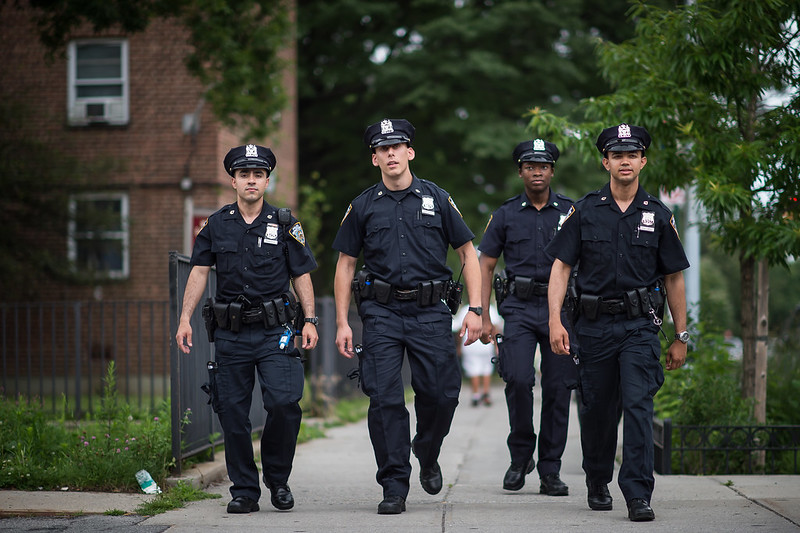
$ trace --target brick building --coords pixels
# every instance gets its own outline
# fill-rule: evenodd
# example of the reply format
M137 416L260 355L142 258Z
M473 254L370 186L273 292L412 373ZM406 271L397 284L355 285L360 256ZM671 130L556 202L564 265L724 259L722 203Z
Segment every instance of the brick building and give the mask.
M218 207L236 200L221 162L228 148L246 142L260 142L273 148L279 164L272 176L268 201L277 205L297 208L296 80L291 67L284 76L289 105L282 114L282 127L271 140L245 139L219 124L203 101L201 84L184 68L183 60L188 50L187 31L174 20L154 19L144 32L129 35L108 31L100 35L92 34L89 27L72 35L64 55L48 61L30 14L7 2L0 4L0 98L26 108L26 131L36 132L37 140L103 169L96 190L83 190L71 197L72 216L67 241L47 244L74 268L101 271L106 274L90 284L60 283L43 279L38 291L49 301L83 301L95 304L130 301L162 302L168 299L168 251L175 250L188 255L199 223ZM85 355L120 358L111 337L116 334L109 323L105 341L91 338L96 334L86 331L75 345ZM11 375L31 347L30 343L16 356L7 343L3 356L3 376ZM86 209L108 214L104 227L87 227L80 214ZM25 313L5 329L25 336ZM33 345L55 343L49 334L39 335L34 325ZM157 349L158 366L168 365L168 357ZM284 52L292 66L297 55L293 48ZM159 327L153 334L163 346L164 333ZM109 306L98 312L109 320ZM47 352L43 358L61 358ZM51 323L46 317L35 322ZM152 335L137 330L136 335ZM63 319L52 318L56 325Z

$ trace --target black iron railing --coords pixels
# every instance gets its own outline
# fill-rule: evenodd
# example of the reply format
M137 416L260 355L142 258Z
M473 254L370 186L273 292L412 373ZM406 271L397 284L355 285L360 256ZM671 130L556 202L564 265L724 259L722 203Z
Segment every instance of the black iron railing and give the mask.
M693 474L698 475L721 474L800 474L800 425L715 426L673 425L671 419L657 420L653 423L655 451L655 471L661 474Z
M103 392L103 382L110 362L115 361L117 391L128 403L143 409L152 409L168 395L169 353L167 310L168 301L63 301L51 302L0 303L0 392L7 398L23 397L28 402L38 402L43 408L55 412L64 408L76 418L92 412Z

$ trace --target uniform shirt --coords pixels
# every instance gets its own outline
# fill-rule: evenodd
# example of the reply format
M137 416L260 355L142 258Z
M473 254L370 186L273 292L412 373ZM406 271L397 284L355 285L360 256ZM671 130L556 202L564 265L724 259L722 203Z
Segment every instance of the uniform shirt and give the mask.
M290 277L294 278L314 270L317 265L311 251L305 242L305 238L300 223L293 216L288 227L279 227L276 208L264 201L261 213L250 225L246 224L236 203L228 205L211 215L195 239L191 262L192 266L216 266L217 276L216 298L223 302L230 302L242 294L253 304L277 297L289 289Z
M580 260L576 282L578 292L601 296L607 299L621 298L624 291L642 287L651 287L663 276L687 269L689 265L677 232L673 215L659 200L650 195L640 186L633 201L625 213L621 213L611 194L610 184L606 184L602 189L589 193L576 203L556 236L547 247L547 252L572 267Z
M535 207L523 193L507 200L491 216L484 231L484 235L479 247L480 252L495 259L503 253L507 275L529 277L540 282L548 282L553 259L545 253L545 249L559 229L573 203L568 197L555 193L551 190L546 205L540 210Z
M410 187L402 191L389 191L382 181L364 191L348 207L334 241L333 248L351 257L358 257L363 249L365 268L378 278L400 288L415 288L421 281L450 279L452 272L446 264L448 245L457 248L472 240L474 235L464 222L459 211L447 192L429 181L420 179L414 176Z

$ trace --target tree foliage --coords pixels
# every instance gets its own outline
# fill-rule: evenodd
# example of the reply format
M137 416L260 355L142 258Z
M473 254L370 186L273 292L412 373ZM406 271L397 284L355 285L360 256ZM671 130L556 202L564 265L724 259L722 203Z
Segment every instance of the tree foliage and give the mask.
M318 176L327 184L326 197L331 207L320 238L330 244L349 201L379 178L372 165L361 137L367 125L385 118L408 118L417 129L414 145L417 155L411 168L419 177L433 180L450 192L479 241L489 213L522 188L510 154L517 143L529 138L524 113L534 105L547 105L567 115L579 99L607 91L592 51L597 34L616 42L632 35L632 27L618 24L620 12L625 10L626 0L597 1L581 0L512 0L497 2L486 0L403 0L395 2L343 0L334 3L317 0L300 0L298 7L299 55L300 179ZM553 187L577 198L587 190L586 182L603 177L562 150ZM335 255L328 248L328 255L321 257L320 286L330 282Z
M796 141L800 132L800 49L800 0L731 1L697 0L688 5L666 10L636 0L632 14L638 18L635 37L621 44L602 42L599 47L603 75L615 89L611 94L584 100L579 107L587 121L579 124L537 108L531 115L531 129L576 146L586 156L595 152L592 143L603 126L625 122L646 126L655 140L648 153L650 164L643 178L645 185L673 187L694 185L705 210L710 233L722 249L739 257L741 280L741 315L745 365L743 393L749 397L753 393L756 334L756 261L786 266L788 258L800 256L800 210L796 201L800 192L800 160Z
M293 39L293 24L290 19L288 1L281 0L29 0L30 6L36 9L35 21L39 30L39 37L51 56L62 53L73 32L85 24L89 23L96 34L116 27L127 33L143 32L154 18L175 18L187 28L192 49L185 59L188 70L198 78L205 88L205 98L211 105L216 117L224 124L240 128L253 138L262 138L277 127L287 100L282 77L286 64L279 54Z
M800 4L797 0L771 0L763 2L699 0L694 4L667 11L638 1L633 13L638 19L635 38L620 44L602 42L599 47L603 75L616 90L609 95L583 100L580 109L590 121L577 125L542 110L532 112L531 129L560 137L564 144L580 146L584 155L597 157L593 143L600 128L623 121L646 126L655 140L647 157L656 164L648 166L644 181L670 189L695 183L712 229L725 250L783 265L788 257L800 254L800 221L796 215L796 199L800 190L800 159L796 140L800 131L800 103L796 89L800 76L797 18Z

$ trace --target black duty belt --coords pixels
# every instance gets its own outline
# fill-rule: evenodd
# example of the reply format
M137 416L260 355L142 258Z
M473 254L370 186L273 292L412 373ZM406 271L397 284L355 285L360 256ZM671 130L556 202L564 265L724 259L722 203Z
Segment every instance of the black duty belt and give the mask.
M268 328L291 324L297 313L297 302L292 292L287 292L275 298L258 303L253 303L238 299L232 302L214 302L210 305L213 310L215 322L215 327L238 332L242 324L255 324L259 323Z
M416 288L400 288L377 278L365 270L361 270L356 275L351 284L351 288L356 298L356 303L360 304L361 300L375 300L383 304L388 304L391 300L402 301L416 301L419 306L431 306L443 300L447 295L450 282L441 280L431 280L418 283Z
M617 315L625 313L629 319L647 315L660 316L663 312L665 296L660 280L653 288L643 287L632 289L624 292L620 298L607 299L597 295L585 294L580 295L579 299L578 310L580 314L591 320L595 320L599 314Z
M520 276L515 276L509 279L508 291L521 300L530 300L537 296L547 296L548 290L548 283L535 281L532 278Z
M619 299L617 300L601 300L598 309L600 313L613 315L618 314L627 313L627 307L623 299Z
M393 298L400 301L409 301L417 299L418 291L417 289L395 289L392 293Z
M264 313L263 308L259 307L243 311L241 314L241 319L242 323L247 324L259 322L263 321Z

